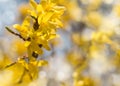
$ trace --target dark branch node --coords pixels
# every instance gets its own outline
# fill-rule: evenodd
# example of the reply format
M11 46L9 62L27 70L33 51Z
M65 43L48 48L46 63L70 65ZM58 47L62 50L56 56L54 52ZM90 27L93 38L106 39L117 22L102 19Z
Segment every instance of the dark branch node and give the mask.
M38 58L38 54L34 52L32 54L33 57Z
M41 44L38 45L41 49L43 45Z

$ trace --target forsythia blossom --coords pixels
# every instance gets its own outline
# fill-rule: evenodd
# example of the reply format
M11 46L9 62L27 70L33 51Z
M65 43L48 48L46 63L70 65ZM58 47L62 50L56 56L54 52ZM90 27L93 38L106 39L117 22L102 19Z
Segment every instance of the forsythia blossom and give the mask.
M58 6L54 3L53 3L49 0L40 0L40 2L39 4L34 1L35 0L30 0L30 4L32 7L32 9L27 11L29 15L25 17L25 18L21 25L17 24L13 25L13 26L19 33L20 34L16 33L7 27L6 28L8 31L24 40L24 44L27 50L27 55L23 56L25 57L18 58L16 62L13 63L6 66L4 67L9 69L10 66L14 66L12 67L15 68L17 67L13 65L16 65L21 66L23 73L21 75L20 79L16 81L19 83L25 78L25 80L32 80L38 77L39 67L40 67L44 66L48 64L48 62L44 60L38 60L37 58L39 54L40 56L43 52L42 48L45 48L46 50L50 50L49 44L49 40L50 40L57 37L58 35L56 33L57 28L61 28L63 25L61 21L61 16L63 15L65 8L62 6ZM26 78L26 72L29 77ZM10 69L12 69L11 67Z
M29 10L28 12L30 15L31 16L27 16L23 22L22 25L16 24L12 26L20 33L20 34L24 40L25 41L25 45L27 48L28 52L28 56L29 58L33 57L37 57L38 55L43 53L42 47L48 50L50 50L50 48L48 44L48 41L51 39L55 38L57 36L56 31L57 28L61 28L63 25L60 19L64 12L65 8L62 6L58 6L54 3L53 3L49 0L41 0L39 4L37 4L34 0L30 0L30 3L32 7L32 10Z

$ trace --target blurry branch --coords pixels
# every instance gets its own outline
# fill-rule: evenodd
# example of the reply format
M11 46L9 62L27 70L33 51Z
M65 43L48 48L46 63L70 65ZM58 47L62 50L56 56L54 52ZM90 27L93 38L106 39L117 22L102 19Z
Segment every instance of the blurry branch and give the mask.
M37 19L33 16L30 17L33 18L35 20Z
M25 71L27 72L29 76L31 81L33 80L33 79L32 75L31 75L29 70L24 67Z
M12 63L4 67L5 69L12 66L16 64L16 62L15 62L13 63Z
M18 82L18 83L22 83L22 81L26 73L28 73L29 76L31 81L33 80L33 79L32 75L31 75L29 70L24 67L24 70Z
M19 83L21 83L25 74L25 68L18 82Z
M16 33L7 27L4 28L8 29L6 30L13 34L17 36L25 41L26 39L23 38L20 34Z

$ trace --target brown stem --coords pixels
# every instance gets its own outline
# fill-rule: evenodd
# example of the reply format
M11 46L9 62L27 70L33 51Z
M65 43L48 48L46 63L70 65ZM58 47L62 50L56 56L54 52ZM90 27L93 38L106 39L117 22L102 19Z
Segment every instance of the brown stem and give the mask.
M7 27L5 27L9 32L17 36L25 41L26 39L21 36L20 34L16 33Z
M5 69L12 66L16 64L16 62L15 62L13 63L12 63L4 67Z

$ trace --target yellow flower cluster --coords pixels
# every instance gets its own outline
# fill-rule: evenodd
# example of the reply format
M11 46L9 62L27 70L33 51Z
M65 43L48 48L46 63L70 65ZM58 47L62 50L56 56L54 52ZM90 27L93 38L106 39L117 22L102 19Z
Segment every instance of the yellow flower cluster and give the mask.
M32 6L32 10L30 10L28 11L30 15L26 17L22 24L23 25L16 24L12 26L20 33L20 34L24 40L25 42L25 46L27 47L28 53L28 57L36 57L39 55L37 54L42 54L43 52L42 48L44 48L48 50L50 50L50 48L48 44L48 41L58 36L56 33L56 29L59 28L61 28L63 25L60 19L64 12L65 8L62 6L58 6L54 3L53 3L49 0L41 0L39 4L37 4L34 0L30 0L30 5Z
M30 4L32 8L31 10L28 10L28 14L30 14L26 16L21 25L19 24L12 25L14 26L12 27L16 29L18 33L16 33L7 27L6 28L8 31L24 40L24 48L22 45L23 43L19 42L18 44L15 44L19 46L15 46L16 50L15 50L18 54L20 58L19 58L14 62L13 63L8 65L4 67L1 67L12 71L13 71L14 75L15 73L16 75L16 77L13 77L13 83L15 83L17 82L18 84L23 81L29 82L37 78L39 73L39 67L42 67L48 64L48 62L44 60L39 60L37 59L38 55L44 54L43 53L43 48L47 49L45 50L50 50L49 41L50 40L55 38L58 37L58 34L56 34L57 29L62 27L63 25L61 21L61 17L63 14L65 10L65 7L61 6L57 6L54 2L53 4L50 0L41 0L39 4L34 0L30 0ZM24 55L27 48L27 55L21 57L21 54ZM20 77L18 76L17 75L21 75ZM27 86L25 85L20 85L23 86ZM20 73L18 74L18 70ZM19 65L19 68L15 68L18 67ZM23 50L22 51L22 52L19 51ZM20 68L21 70L18 69ZM13 45L12 47L14 47ZM26 50L25 48L26 46ZM17 80L16 79L17 76ZM22 48L19 48L20 47ZM14 70L15 69L17 70Z

